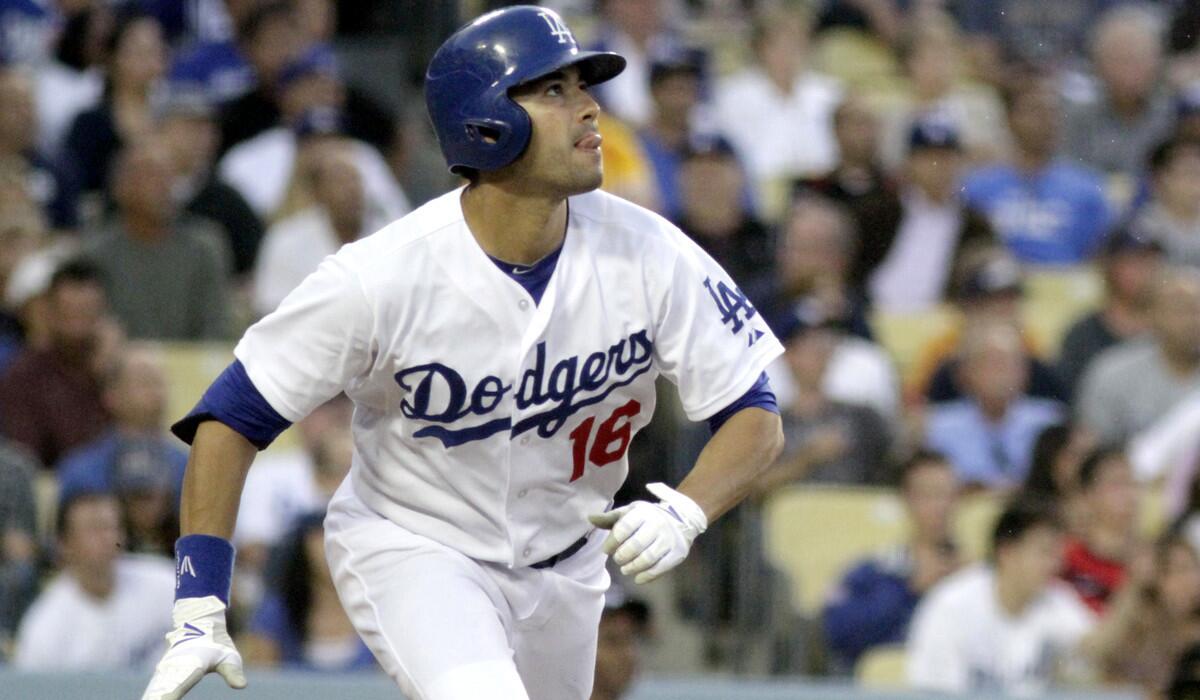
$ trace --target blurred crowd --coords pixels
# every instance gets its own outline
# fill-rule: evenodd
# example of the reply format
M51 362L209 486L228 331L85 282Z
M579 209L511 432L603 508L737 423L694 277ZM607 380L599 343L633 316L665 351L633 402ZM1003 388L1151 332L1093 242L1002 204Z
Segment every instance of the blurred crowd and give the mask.
M730 603L729 582L749 571L776 578L762 559L760 504L790 484L890 487L912 519L909 540L854 564L804 635L827 650L819 671L847 675L872 647L907 643L907 679L918 688L1032 690L1062 683L1126 683L1160 693L1195 680L1200 636L1200 5L1183 0L559 0L553 3L588 44L625 54L628 70L600 88L606 189L656 210L720 261L787 348L770 372L789 445L748 504L696 544L697 576L682 585L677 607L709 632L708 664L722 667L721 636L753 614ZM506 3L300 0L0 0L0 657L22 669L139 669L156 657L170 621L171 558L186 452L167 431L168 349L192 341L232 342L248 324L268 313L327 256L458 183L444 171L423 112L418 75L432 48L462 19ZM238 522L234 621L247 662L333 671L375 667L339 606L321 550L321 511L351 462L350 404L342 397L296 425L294 446L266 452L251 470ZM602 632L596 699L619 699L634 673L637 640L656 633L647 607L616 589ZM630 495L647 480L677 479L703 428L664 425L663 416L634 445ZM989 493L1004 501L984 562L967 562L951 526L960 494ZM1096 303L1037 297L1036 278L1092 279ZM1138 525L1143 493L1161 501L1164 524L1149 535ZM53 516L35 508L35 483L54 484ZM1072 313L1050 334L1032 309Z

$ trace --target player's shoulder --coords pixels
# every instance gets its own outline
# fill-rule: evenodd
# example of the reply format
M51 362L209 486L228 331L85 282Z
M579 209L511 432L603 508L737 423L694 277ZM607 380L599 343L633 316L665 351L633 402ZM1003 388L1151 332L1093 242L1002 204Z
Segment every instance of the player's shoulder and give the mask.
M596 245L631 247L652 255L686 248L690 241L674 224L656 212L602 190L595 191L569 198L570 215L587 223L583 230L590 232L589 241Z

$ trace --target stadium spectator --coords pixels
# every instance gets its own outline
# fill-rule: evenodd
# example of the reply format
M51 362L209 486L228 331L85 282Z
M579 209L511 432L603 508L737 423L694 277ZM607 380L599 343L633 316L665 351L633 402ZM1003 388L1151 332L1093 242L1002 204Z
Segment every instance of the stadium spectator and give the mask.
M834 131L838 149L838 162L832 171L817 178L798 180L794 188L795 195L816 192L845 206L854 217L858 240L848 274L850 284L857 290L862 290L869 275L882 260L901 220L901 205L895 182L884 173L878 157L878 118L862 97L850 93L839 104L833 115Z
M20 624L13 661L14 668L29 671L122 671L150 667L160 654L163 638L172 626L170 611L174 588L173 566L166 560L122 555L119 507L115 497L107 494L79 494L62 504L58 517L58 540L63 568L36 599Z
M1189 268L1171 268L1152 283L1153 297L1150 314L1152 333L1146 340L1134 339L1113 347L1096 357L1082 378L1075 406L1078 419L1104 443L1122 442L1150 425L1190 392L1200 388L1200 271Z
M33 85L29 75L24 70L12 67L0 67L0 104L6 106L0 112L0 160L11 159L24 165L26 190L43 210L51 227L60 231L73 231L79 224L78 209L79 184L77 176L69 166L46 155L37 144L37 127Z
M972 247L991 243L993 234L986 220L964 204L959 196L963 156L958 132L951 124L935 119L925 119L914 123L909 134L909 153L905 170L905 183L901 191L902 215L893 237L887 237L889 232L875 232L879 237L872 241L863 241L871 245L881 261L869 274L867 286L872 300L882 311L895 313L927 311L943 299L949 286L952 270L958 267L962 255Z
M790 373L792 390L790 400L780 404L784 433L788 447L772 467L758 480L757 489L766 494L782 485L796 481L850 484L878 483L885 480L891 433L888 425L878 413L870 407L838 400L827 394L826 385L830 363L838 351L840 333L826 327L828 319L800 312L792 315L779 330L779 337L785 344L784 360Z
M945 455L955 467L956 474L965 483L994 488L1014 488L1024 481L1029 470L1032 445L1042 429L1062 419L1063 407L1056 401L1028 396L1029 368L1020 333L1009 323L994 320L975 323L964 330L960 353L959 380L964 398L932 405L926 414L925 441L927 446Z
M37 515L32 484L35 474L41 470L35 459L19 445L0 438L0 657L8 649L20 619L37 592L38 578Z
M86 239L82 253L102 272L110 305L130 337L140 339L200 340L228 338L233 328L228 288L232 256L218 228L208 221L180 215L171 193L173 171L169 155L156 139L144 138L125 147L114 162L112 192L117 211L99 230Z
M173 556L173 545L178 529L178 504L187 458L174 439L166 435L164 423L168 394L167 381L160 353L152 346L134 344L126 347L115 361L104 382L103 397L105 406L112 417L112 426L104 435L66 455L57 468L60 499L67 500L77 493L114 493L120 496L127 551Z
M44 466L51 467L65 453L94 439L107 428L109 417L102 401L99 379L121 340L120 330L106 315L106 299L100 273L96 268L79 260L62 265L53 275L46 295L47 347L27 346L14 360L0 380L0 432L29 449Z
M650 609L641 601L629 598L615 581L605 594L605 607L599 624L594 682L590 700L620 700L627 697L627 691L636 679L641 667L641 642L649 635L650 619Z
M655 56L667 54L678 48L678 40L667 25L663 0L603 0L597 3L600 23L596 30L596 41L588 49L617 52L626 58L628 64L622 74L598 87L597 98L607 112L636 128L648 123L654 114L650 88L650 66Z
M1032 695L1042 692L1063 674L1064 667L1093 648L1094 616L1067 585L1057 579L1062 543L1061 527L1052 512L1027 502L1010 504L998 518L991 541L990 562L971 566L944 580L920 602L913 617L907 645L907 676L910 684L920 689L956 693L991 692Z
M1149 426L1132 437L1128 444L1128 456L1133 466L1136 479L1143 484L1161 484L1161 498L1168 517L1173 521L1182 522L1200 509L1200 492L1195 478L1200 471L1200 389L1187 394ZM1188 534L1197 536L1194 543L1200 547L1200 528Z
M796 200L784 225L778 253L778 276L776 292L764 311L770 319L785 324L776 331L783 331L797 317L819 319L822 324L836 329L838 339L823 379L823 390L829 397L843 402L872 408L891 425L899 422L899 384L893 364L885 351L869 339L871 332L867 322L865 305L845 279L855 245L852 224L844 211L821 197L806 195ZM781 359L769 366L773 388L781 405L790 402L795 392L790 371Z
M1103 246L1100 263L1105 285L1105 295L1102 307L1078 320L1068 329L1061 343L1056 369L1060 381L1067 396L1074 396L1080 379L1094 358L1110 347L1144 334L1150 327L1149 313L1153 290L1150 283L1160 275L1163 262L1163 248L1158 240L1138 230L1121 226L1109 235Z
M354 161L352 152L341 144L331 144L320 157L313 160L309 167L314 204L272 225L263 241L260 257L254 275L254 309L257 314L264 315L274 310L283 299L310 274L315 271L325 257L334 253L342 246L370 233L364 226L364 197L362 180Z
M272 554L267 592L250 622L247 633L239 642L247 665L319 671L346 671L376 669L376 661L353 627L338 598L324 552L324 511L305 515L292 527L284 540Z
M680 51L656 59L650 64L649 81L653 107L652 117L644 127L638 130L639 142L654 172L656 187L656 210L672 221L677 221L682 210L679 177L682 156L694 131L692 124L694 113L701 97L702 58L697 51Z
M1011 139L1003 117L1003 105L993 89L983 84L968 86L961 83L964 63L964 44L952 18L939 12L927 12L913 25L901 42L900 52L908 81L909 99L903 106L884 112L881 127L881 155L884 166L890 170L903 166L906 153L906 140L912 125L923 120L934 119L950 125L960 136L963 153L970 162L988 161L1009 155Z
M1061 100L1055 85L1045 75L1033 75L1021 80L1007 94L1008 125L1014 138L1014 157L1011 163L995 162L971 171L964 180L964 197L968 204L986 214L997 235L1018 260L1026 264L1063 266L1085 262L1093 256L1103 240L1111 219L1100 173L1056 157L1060 139Z
M744 206L745 175L730 145L722 138L705 138L697 136L689 140L681 157L679 183L681 209L677 223L686 234L717 261L751 300L763 299L773 281L774 269L773 242L767 228Z
M1089 50L1097 84L1095 93L1084 99L1068 103L1064 123L1064 150L1065 154L1109 175L1120 175L1126 181L1121 185L1132 191L1132 184L1152 148L1169 134L1172 124L1172 101L1160 79L1162 71L1162 29L1156 17L1144 8L1124 5L1106 12L1091 29Z
M859 246L858 233L849 212L835 202L820 195L800 194L793 202L780 228L775 289L769 305L773 314L790 314L795 308L816 306L823 316L833 319L850 333L868 340L874 336L869 324L867 304L860 291L854 287L850 279L852 265Z
M918 452L902 469L900 491L911 528L908 541L891 547L851 566L825 605L823 613L824 631L835 660L835 667L847 671L853 669L860 656L874 646L904 643L913 613L920 599L937 584L960 567L962 560L952 533L959 485L948 462L936 453Z
M263 223L236 190L215 177L213 170L218 134L214 108L205 95L177 85L173 89L159 115L159 136L170 157L174 176L173 195L187 213L213 222L221 228L233 255L233 270L236 276L248 275L253 268L264 231Z
M1122 635L1115 638L1108 653L1102 657L1100 666L1104 679L1112 683L1140 687L1151 693L1165 690L1170 682L1174 668L1186 649L1200 641L1200 561L1195 550L1183 536L1169 532L1159 540L1145 563L1140 558L1132 565L1126 587L1131 589L1118 595L1116 604L1124 604L1131 609L1125 615L1132 620Z
M236 24L238 52L245 56L253 70L254 88L226 104L220 115L221 134L220 153L224 154L236 145L276 126L280 119L280 77L287 66L293 63L306 47L291 3L284 0L257 3Z
M1053 369L1039 358L1037 350L1024 330L1020 312L1024 294L1024 280L1020 267L1006 250L996 247L975 249L964 255L954 281L954 302L962 322L943 336L928 343L918 361L914 376L911 399L913 403L950 401L960 398L963 393L958 374L959 361L957 355L963 329L977 323L997 321L1007 323L1021 332L1029 380L1028 393L1035 397L1066 401L1066 395Z
M1129 575L1129 568L1141 545L1137 535L1138 495L1131 466L1121 450L1116 448L1100 448L1088 455L1079 466L1078 487L1084 516L1082 520L1083 532L1067 538L1061 577L1073 587L1083 602L1098 615L1103 615L1112 603L1115 592L1122 587Z
M1138 230L1157 239L1162 245L1169 263L1200 268L1200 140L1172 138L1157 146L1151 153L1149 163L1153 183L1151 199L1137 214L1133 225Z
M718 126L732 141L759 190L777 181L828 172L835 165L837 156L832 126L832 115L843 94L839 82L810 68L808 53L812 20L808 13L786 8L764 12L756 18L751 42L755 57L755 64L721 81L716 88L715 103Z
M153 127L152 91L166 71L166 47L160 25L150 16L134 14L120 20L109 36L106 46L107 77L102 102L94 108L77 115L66 137L64 155L79 169L81 186L86 192L107 192L110 187L109 179L114 159L126 144L150 133Z

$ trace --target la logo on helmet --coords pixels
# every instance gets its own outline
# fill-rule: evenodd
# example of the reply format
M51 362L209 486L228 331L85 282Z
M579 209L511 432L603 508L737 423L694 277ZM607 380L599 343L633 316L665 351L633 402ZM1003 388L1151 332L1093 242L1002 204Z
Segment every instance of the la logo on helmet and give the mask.
M559 43L568 43L569 40L573 40L570 30L564 25L559 17L545 12L538 12L542 19L546 21L550 28L551 34L557 38Z

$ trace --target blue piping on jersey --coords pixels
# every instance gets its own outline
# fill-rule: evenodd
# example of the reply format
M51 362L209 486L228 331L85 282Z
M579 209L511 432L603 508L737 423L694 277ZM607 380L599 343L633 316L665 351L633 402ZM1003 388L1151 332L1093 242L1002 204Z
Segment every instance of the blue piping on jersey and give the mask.
M755 407L764 409L776 414L780 413L776 398L770 386L767 374L763 372L753 386L737 400L707 420L710 432L715 434L723 424L737 412L746 408Z
M240 360L235 360L218 377L207 390L199 402L188 415L171 426L172 433L189 445L193 442L199 424L209 420L217 420L239 433L261 451L269 445L292 424L271 407L252 382Z

